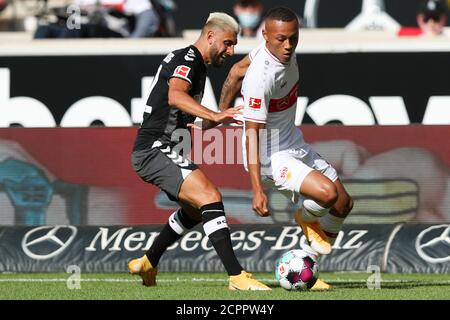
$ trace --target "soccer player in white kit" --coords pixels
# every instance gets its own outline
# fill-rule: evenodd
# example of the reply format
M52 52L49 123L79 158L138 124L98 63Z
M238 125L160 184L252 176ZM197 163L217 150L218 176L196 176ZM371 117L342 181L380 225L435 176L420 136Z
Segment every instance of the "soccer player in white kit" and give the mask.
M302 132L294 125L299 81L299 73L295 52L299 35L299 25L297 15L289 9L282 7L270 9L266 16L263 36L266 41L250 52L250 54L233 66L223 86L220 106L222 110L229 107L242 84L241 92L244 100L244 110L243 159L250 176L253 192L253 209L259 216L269 216L268 201L264 188L274 187L302 207L294 215L296 221L301 227L310 245L305 248L315 256L330 254L332 244L336 238L344 220L352 208L353 202L338 177L336 170L318 154L304 141ZM314 289L327 289L332 287L322 281L317 282Z

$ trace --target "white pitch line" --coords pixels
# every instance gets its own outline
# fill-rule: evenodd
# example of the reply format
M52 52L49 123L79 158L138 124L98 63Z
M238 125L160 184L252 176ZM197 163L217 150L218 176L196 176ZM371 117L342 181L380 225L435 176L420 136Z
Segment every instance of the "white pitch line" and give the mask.
M405 280L395 279L387 279L385 280L381 280L381 283L412 283L443 284L450 284L450 280L413 280L403 279ZM332 283L366 283L368 279L332 279L328 280L324 279L326 281Z
M65 282L73 280L69 278L50 278L46 279L26 278L0 278L0 282ZM182 279L178 278L176 279L159 279L158 282L166 282L170 283L181 282L227 282L229 279L207 278L194 278ZM438 284L450 284L450 280L411 280L403 279L405 280L395 279L387 279L385 280L381 280L381 283L415 283ZM82 282L112 282L123 283L140 282L140 279L132 279L92 278L85 278L81 277L80 280ZM366 283L367 279L323 279L326 281L332 283ZM259 279L262 281L267 282L271 282L276 283L278 280L270 279Z

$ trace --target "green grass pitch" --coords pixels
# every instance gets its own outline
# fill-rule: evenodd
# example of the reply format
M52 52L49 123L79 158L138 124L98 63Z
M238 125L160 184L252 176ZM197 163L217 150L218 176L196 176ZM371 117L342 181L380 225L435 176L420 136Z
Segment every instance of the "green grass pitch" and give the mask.
M279 287L272 274L266 273L260 273L254 274L255 278L263 281L274 289L272 291L264 292L239 292L227 290L227 276L223 273L169 273L161 272L158 276L158 286L149 288L141 286L139 277L134 277L125 273L82 273L78 290L76 282L70 280L70 274L62 273L8 273L0 274L0 300L38 299L89 300L105 299L142 300L308 300L348 300L352 299L371 300L414 299L426 300L431 299L450 299L450 274L381 274L380 289L369 289L366 282L371 274L363 273L322 273L321 278L333 284L335 288L329 291L323 292L314 291L300 292L287 291Z

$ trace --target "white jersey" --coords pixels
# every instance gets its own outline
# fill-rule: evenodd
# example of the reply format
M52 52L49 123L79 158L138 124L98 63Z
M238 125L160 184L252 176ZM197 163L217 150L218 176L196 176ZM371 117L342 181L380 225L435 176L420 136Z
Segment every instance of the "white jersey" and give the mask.
M298 68L295 53L288 64L283 64L273 55L269 52L264 43L249 53L251 63L243 80L242 91L244 102L243 120L266 124L266 130L260 138L260 146L261 172L265 175L271 175L271 157L279 151L300 150L305 144L302 132L295 125L295 119L299 80ZM247 169L247 160L245 142L245 134L243 134L243 157L246 171Z

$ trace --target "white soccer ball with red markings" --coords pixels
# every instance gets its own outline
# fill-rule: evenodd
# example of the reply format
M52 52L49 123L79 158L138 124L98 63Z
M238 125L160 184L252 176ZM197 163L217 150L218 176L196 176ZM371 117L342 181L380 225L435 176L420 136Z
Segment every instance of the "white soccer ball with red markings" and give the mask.
M275 275L280 284L280 286L287 290L308 290L314 285L317 280L319 272L317 262L312 257L302 250L291 250L283 254L277 261L276 266Z

